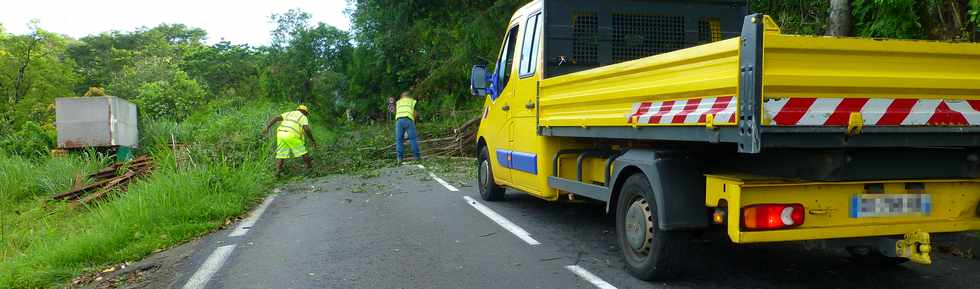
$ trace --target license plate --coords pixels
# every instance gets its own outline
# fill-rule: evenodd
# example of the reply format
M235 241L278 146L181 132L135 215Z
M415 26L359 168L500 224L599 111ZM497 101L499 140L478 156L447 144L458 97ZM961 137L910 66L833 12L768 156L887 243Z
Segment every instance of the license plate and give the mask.
M857 194L852 196L851 203L850 214L851 218L878 217L913 216L928 216L931 212L932 206L930 194Z

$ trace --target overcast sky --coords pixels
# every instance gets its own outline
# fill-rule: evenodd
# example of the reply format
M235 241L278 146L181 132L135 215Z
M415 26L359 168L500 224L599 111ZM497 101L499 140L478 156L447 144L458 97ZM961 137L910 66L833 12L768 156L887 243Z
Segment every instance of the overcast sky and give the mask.
M8 33L23 34L28 30L27 25L31 19L39 19L41 28L52 32L69 35L75 38L112 30L132 31L141 26L152 27L162 23L179 23L204 29L208 32L208 43L216 43L223 39L235 43L246 43L254 45L264 45L270 42L270 32L274 26L268 21L271 14L284 12L290 9L299 8L312 15L313 23L323 22L344 30L350 30L350 22L344 12L347 5L345 0L142 0L0 0L0 22Z

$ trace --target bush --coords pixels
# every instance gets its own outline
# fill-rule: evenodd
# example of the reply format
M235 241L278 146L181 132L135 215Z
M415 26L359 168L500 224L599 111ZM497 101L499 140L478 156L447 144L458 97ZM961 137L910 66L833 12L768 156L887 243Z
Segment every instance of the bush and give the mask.
M0 148L8 154L20 156L31 159L37 159L45 156L49 154L49 150L54 147L56 139L53 130L43 128L36 123L31 121L27 121L22 125L20 130L3 139L0 139Z
M182 120L188 116L197 106L203 102L206 92L204 88L195 80L191 79L187 74L182 71L176 71L172 80L161 80L143 84L138 90L138 96L136 100L145 116L157 118L169 118L177 120Z
M98 87L93 86L93 87L88 88L88 89L84 94L84 96L88 97L95 96L106 96L106 92L104 88Z

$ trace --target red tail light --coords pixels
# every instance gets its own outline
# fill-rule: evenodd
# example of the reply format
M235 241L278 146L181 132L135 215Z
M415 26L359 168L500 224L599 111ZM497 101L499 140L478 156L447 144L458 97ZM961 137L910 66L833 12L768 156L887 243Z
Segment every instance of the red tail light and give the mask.
M804 207L800 204L761 204L744 207L742 210L742 219L743 227L750 230L771 230L780 229L798 226L804 223Z

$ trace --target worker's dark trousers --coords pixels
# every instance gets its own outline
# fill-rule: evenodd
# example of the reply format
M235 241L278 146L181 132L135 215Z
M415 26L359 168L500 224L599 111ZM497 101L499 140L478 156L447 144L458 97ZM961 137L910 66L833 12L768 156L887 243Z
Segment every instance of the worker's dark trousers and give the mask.
M415 123L410 119L405 117L397 119L395 131L396 131L396 144L397 160L400 161L403 159L403 151L404 153L403 141L406 134L409 141L412 147L413 154L416 159L420 159L420 150L417 141Z

